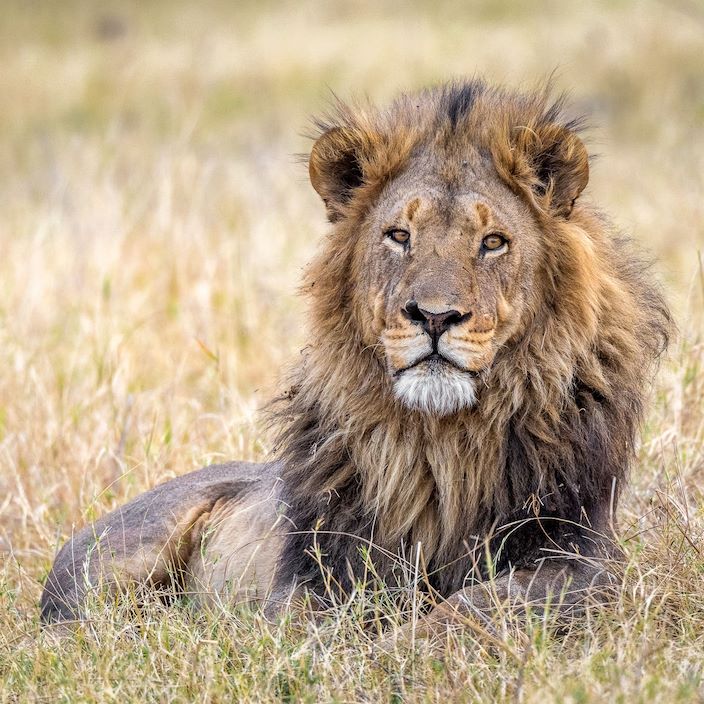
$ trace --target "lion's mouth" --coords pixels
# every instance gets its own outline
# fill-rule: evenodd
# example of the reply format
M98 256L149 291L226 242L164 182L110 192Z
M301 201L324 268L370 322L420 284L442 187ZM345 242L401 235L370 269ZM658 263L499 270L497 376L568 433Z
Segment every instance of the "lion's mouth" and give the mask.
M411 364L394 372L394 378L397 378L405 372L417 367L422 364L427 363L432 367L437 366L443 366L447 365L456 369L471 377L478 377L480 372L466 369L458 365L451 360L437 352L434 352L420 358Z

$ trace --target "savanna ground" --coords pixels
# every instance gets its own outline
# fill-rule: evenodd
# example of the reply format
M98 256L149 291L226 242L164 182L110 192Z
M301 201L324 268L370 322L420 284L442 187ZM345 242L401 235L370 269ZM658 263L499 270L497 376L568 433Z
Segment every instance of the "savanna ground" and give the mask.
M214 2L93 3L3 0L0 6L0 645L0 701L426 701L627 702L704 700L704 151L704 4L693 2L432 2ZM297 279L325 227L323 210L293 154L306 151L307 116L324 109L332 89L342 96L365 95L382 102L397 91L476 72L512 85L531 85L557 68L556 87L570 89L577 108L591 114L590 148L599 154L588 192L652 253L681 332L658 375L638 461L620 510L620 524L629 560L620 601L574 625L559 638L536 623L517 630L507 618L494 641L479 631L452 638L442 658L420 643L414 651L380 652L361 622L371 611L363 596L320 623L267 622L259 615L226 607L218 614L193 614L188 608L150 605L137 618L120 603L97 605L93 619L75 635L59 640L39 629L37 601L55 550L73 529L164 479L222 459L260 459L268 449L254 412L272 390L278 370L304 342L302 302L294 295Z

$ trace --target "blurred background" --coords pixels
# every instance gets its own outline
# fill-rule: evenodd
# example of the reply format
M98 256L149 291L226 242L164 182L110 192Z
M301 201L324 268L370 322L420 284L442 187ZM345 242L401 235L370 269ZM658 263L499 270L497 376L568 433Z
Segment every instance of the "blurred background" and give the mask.
M475 73L514 87L532 87L552 74L557 89L570 92L576 110L590 116L589 147L597 155L587 193L651 253L679 320L682 335L663 370L646 431L641 465L625 509L632 518L644 511L667 467L676 467L692 490L699 492L703 477L702 250L704 243L704 4L694 0L547 1L321 2L186 2L179 0L119 2L4 0L0 1L0 531L4 586L30 614L57 543L76 526L162 479L220 459L261 457L267 446L253 414L272 390L279 370L304 343L302 303L294 294L300 271L326 227L322 208L296 155L308 151L309 116L325 110L333 94L384 102L399 92Z

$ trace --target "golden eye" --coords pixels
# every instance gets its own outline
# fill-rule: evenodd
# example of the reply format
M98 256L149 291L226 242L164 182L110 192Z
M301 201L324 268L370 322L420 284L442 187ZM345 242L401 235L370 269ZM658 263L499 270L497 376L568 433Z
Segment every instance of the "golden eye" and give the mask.
M482 249L486 251L495 251L501 248L507 244L507 239L502 235L498 233L493 233L484 237L482 241Z
M410 234L408 231L401 229L392 229L385 232L386 236L393 240L395 242L399 244L405 245L409 242L410 238Z

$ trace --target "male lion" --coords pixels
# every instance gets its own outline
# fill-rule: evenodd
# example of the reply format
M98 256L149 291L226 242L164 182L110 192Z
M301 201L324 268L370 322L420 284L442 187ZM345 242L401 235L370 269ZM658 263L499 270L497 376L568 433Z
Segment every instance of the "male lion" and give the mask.
M561 101L551 102L545 92L518 95L474 80L405 95L384 110L338 106L331 120L322 122L308 163L312 185L324 201L332 228L304 279L310 306L311 342L288 380L289 391L271 405L268 415L277 432L276 459L266 464L235 463L209 467L162 484L79 532L58 554L41 599L44 622L84 617L87 592L97 585L173 586L185 592L274 605L303 590L323 598L331 587L349 593L370 562L383 581L397 581L408 552L416 550L429 590L445 599L424 623L441 623L455 613L488 608L490 597L540 604L553 597L569 608L609 579L604 560L616 554L610 540L613 513L631 461L654 361L666 347L671 321L666 304L630 246L592 205L578 199L588 180L588 155L578 135L580 122L565 119Z

